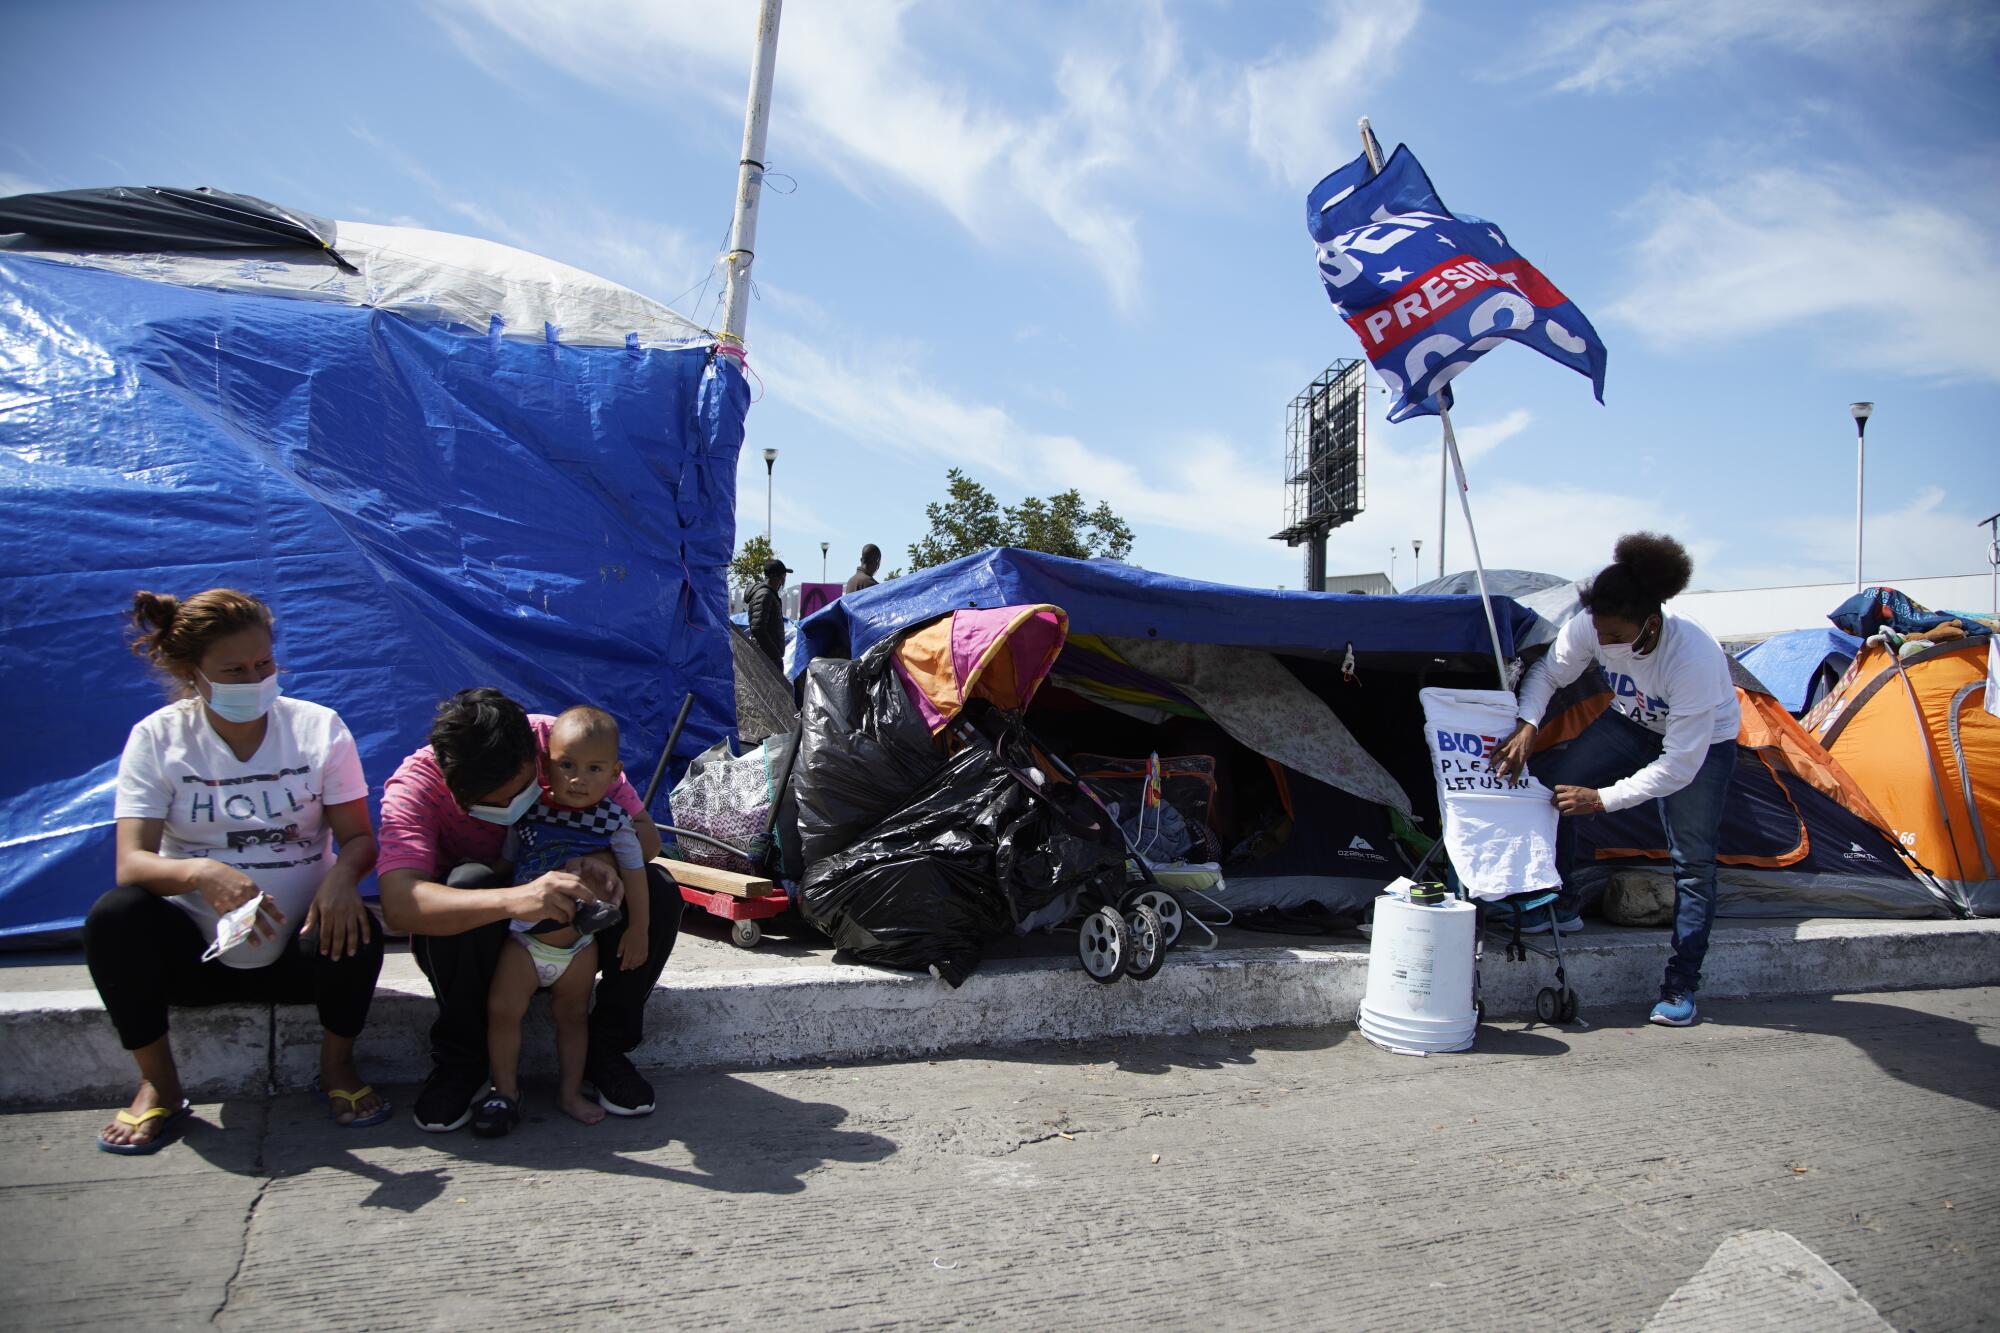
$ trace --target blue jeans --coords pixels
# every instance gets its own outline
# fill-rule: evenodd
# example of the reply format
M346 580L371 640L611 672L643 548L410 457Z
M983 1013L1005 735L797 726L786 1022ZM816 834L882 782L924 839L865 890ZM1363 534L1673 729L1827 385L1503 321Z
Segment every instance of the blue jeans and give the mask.
M1726 796L1736 762L1736 742L1732 740L1712 744L1696 775L1685 788L1657 801L1673 862L1676 891L1672 950L1661 989L1662 995L1697 992L1716 907L1716 856ZM1538 756L1530 765L1531 773L1551 788L1561 785L1601 788L1637 772L1661 756L1664 738L1610 709L1574 740ZM1577 853L1578 833L1575 819L1566 817L1558 823L1556 860L1564 885L1557 907L1559 916L1575 916L1582 903L1572 872Z

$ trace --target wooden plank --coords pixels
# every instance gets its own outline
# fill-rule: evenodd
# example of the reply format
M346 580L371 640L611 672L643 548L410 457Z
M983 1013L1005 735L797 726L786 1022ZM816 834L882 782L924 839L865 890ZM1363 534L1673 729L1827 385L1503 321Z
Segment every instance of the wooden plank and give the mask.
M735 897L750 898L780 895L784 892L779 885L767 879L673 859L663 856L656 859L678 883L713 893L723 893Z

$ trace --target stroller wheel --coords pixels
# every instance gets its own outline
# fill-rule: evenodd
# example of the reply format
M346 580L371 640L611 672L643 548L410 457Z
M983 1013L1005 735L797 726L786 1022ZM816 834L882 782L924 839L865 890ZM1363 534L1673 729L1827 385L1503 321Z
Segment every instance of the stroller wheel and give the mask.
M1095 981L1106 985L1117 981L1124 973L1130 949L1125 921L1114 908L1104 907L1088 915L1082 923L1078 939L1078 951L1083 970Z
M1184 927L1184 911L1173 894L1163 889L1151 888L1138 893L1131 900L1131 906L1141 906L1150 908L1157 914L1165 932L1163 939L1165 946L1170 947L1177 941Z
M1544 987L1536 993L1536 1013L1539 1020L1545 1023L1554 1023L1559 1021L1562 1008L1562 1001L1559 992L1551 987Z
M1559 1019L1563 1023L1568 1024L1576 1022L1580 1009L1580 998L1574 989L1565 987L1561 994Z
M1151 907L1138 903L1125 914L1128 946L1125 970L1134 980L1146 980L1157 974L1164 965L1167 951L1166 933L1160 915Z

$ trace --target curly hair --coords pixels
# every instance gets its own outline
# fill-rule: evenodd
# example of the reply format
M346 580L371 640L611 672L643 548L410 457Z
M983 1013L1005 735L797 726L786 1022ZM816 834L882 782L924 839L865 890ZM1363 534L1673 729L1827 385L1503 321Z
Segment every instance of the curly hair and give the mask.
M191 679L208 648L217 640L249 628L272 628L273 614L262 600L232 588L211 588L182 600L172 595L143 590L135 592L129 613L131 649L149 662L177 694L184 695L192 690Z
M439 703L429 737L433 753L449 790L462 806L469 806L516 776L523 764L536 758L539 746L523 708L496 688L482 687L462 690Z
M1665 534L1642 532L1623 535L1614 546L1614 561L1578 591L1583 610L1639 623L1661 612L1662 606L1687 588L1693 573L1692 560L1680 542Z

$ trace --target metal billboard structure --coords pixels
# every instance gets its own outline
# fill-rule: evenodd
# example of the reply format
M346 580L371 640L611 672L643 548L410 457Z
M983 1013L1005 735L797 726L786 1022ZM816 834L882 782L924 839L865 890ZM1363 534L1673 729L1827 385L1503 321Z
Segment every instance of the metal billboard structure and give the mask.
M1284 529L1272 537L1291 546L1305 545L1304 588L1315 591L1325 590L1327 538L1331 530L1353 520L1365 508L1366 363L1358 358L1335 361L1290 403L1287 431Z

